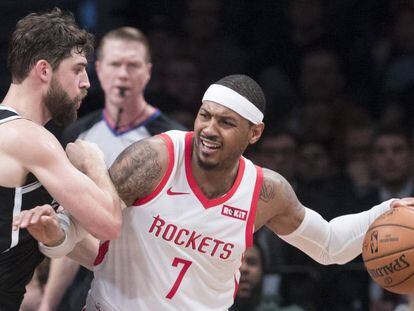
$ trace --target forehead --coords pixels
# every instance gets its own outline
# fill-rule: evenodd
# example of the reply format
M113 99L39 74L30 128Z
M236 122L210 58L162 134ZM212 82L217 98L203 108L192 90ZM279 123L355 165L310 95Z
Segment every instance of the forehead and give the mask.
M407 145L408 147L408 143L405 137L395 134L385 134L387 135L383 135L376 138L374 142L374 146L378 146L385 147L383 146L403 145Z
M204 101L201 106L199 110L203 109L212 114L216 116L225 117L230 117L234 118L238 120L241 120L248 121L245 119L236 112L231 109L224 106L218 103L210 101Z
M247 259L260 259L260 253L258 248L256 247L258 246L255 246L248 248L245 253L244 257Z
M66 58L61 61L58 68L63 68L70 67L76 65L87 65L87 59L84 53L79 53L74 49L73 49L70 56Z
M136 41L132 41L119 39L106 39L103 46L102 51L102 58L112 58L110 59L122 58L141 59L146 56L146 47L141 43Z

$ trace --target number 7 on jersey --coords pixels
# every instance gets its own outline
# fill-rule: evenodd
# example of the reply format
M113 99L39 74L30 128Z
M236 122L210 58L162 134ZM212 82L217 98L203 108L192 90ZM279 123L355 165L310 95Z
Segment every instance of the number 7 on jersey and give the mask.
M172 266L177 267L178 265L179 264L183 264L183 266L179 274L170 291L166 296L167 299L171 299L174 296L178 289L179 285L180 285L185 274L192 263L192 262L181 258L175 257L173 261Z

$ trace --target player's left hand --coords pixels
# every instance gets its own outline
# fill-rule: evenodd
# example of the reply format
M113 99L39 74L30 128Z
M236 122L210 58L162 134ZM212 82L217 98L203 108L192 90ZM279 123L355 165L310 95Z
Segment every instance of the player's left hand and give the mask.
M49 205L41 205L43 206L38 206L32 209L23 211L17 215L13 218L12 229L17 230L20 228L26 228L33 237L40 242L48 246L56 246L62 243L65 237L65 234L61 228L59 222L57 215L53 208Z

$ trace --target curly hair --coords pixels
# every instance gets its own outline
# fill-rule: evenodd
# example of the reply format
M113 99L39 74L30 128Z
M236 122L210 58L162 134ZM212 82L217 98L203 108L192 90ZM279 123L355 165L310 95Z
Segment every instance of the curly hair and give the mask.
M88 58L93 55L94 45L94 36L78 26L75 21L73 14L69 12L64 12L57 7L52 10L47 12L37 13L32 13L24 17L17 22L16 28L11 37L9 48L8 61L8 68L11 72L13 83L20 83L26 78L36 62L42 59L46 60L54 70L58 67L61 61L69 57L73 52L85 55Z

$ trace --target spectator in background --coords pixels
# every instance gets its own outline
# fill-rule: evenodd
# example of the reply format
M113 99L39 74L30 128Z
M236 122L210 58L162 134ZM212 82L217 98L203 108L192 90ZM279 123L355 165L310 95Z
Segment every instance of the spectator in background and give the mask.
M372 166L377 185L373 195L373 200L380 200L384 198L391 198L399 196L414 196L414 184L412 176L413 153L412 150L412 139L410 134L400 127L382 127L374 135L372 145ZM381 310L380 306L388 305L395 307L404 297L384 291L380 287L372 282L370 292L371 290L372 310Z
M284 307L280 307L280 298L275 294L271 296L265 295L262 288L265 274L265 260L262 249L256 241L253 246L245 251L240 269L241 275L238 289L234 304L230 309L230 311L300 311L304 310L296 306Z
M320 141L330 149L335 164L339 164L343 162L344 150L343 142L346 129L362 124L368 123L371 119L366 109L352 101L346 91L346 77L339 56L330 50L322 49L318 49L308 53L302 61L300 83L300 92L303 100L303 104L299 111L296 111L291 121L292 127L303 133L308 137L314 140Z
M50 261L47 257L36 269L32 279L26 287L26 293L23 300L19 311L37 311L40 305L44 290L45 285L48 277L49 265Z
M152 66L150 50L146 37L140 30L130 27L121 27L108 32L102 39L97 50L96 72L105 95L105 104L104 108L85 116L64 131L62 139L63 145L78 138L96 143L104 153L107 166L109 167L121 151L136 141L173 129L184 129L181 125L170 119L159 110L145 101L144 92L151 75ZM84 305L93 274L83 268L77 276L74 284L70 285L79 269L79 265L67 257L52 261L50 275L45 288L45 292L40 310L80 310ZM69 291L64 300L60 303L62 297L69 286Z
M297 173L298 159L297 155L298 147L298 139L292 132L286 129L278 129L274 131L269 131L269 134L264 134L260 141L257 149L251 151L251 158L259 165L274 170L286 178L295 190L297 187ZM279 239L274 239L274 233L266 228L262 228L257 234L257 239L263 247L262 251L266 264L265 269L270 272L274 273L278 271L279 267L286 264L286 260L283 254L282 250L284 242Z
M197 59L201 66L207 84L211 83L225 75L239 73L247 71L247 54L236 45L229 36L222 36L221 28L222 24L221 19L221 8L222 2L217 0L187 0L187 14L184 18L183 23L183 27L186 37L182 48L193 55L197 55Z
M376 63L376 69L383 93L387 98L396 98L400 94L410 87L413 87L414 83L414 4L404 4L396 7L392 15L392 21L387 34L378 40L373 50L374 59Z
M344 143L345 147L344 164L344 173L350 180L353 186L353 189L356 196L361 203L360 206L368 206L374 201L365 202L374 186L373 176L371 166L371 152L370 152L374 130L374 126L370 123L346 129Z
M176 102L176 107L166 107L164 110L168 111L176 120L180 120L188 128L192 128L194 119L197 113L197 108L199 105L199 100L202 95L202 90L204 89L203 76L198 62L191 56L180 55L170 60L170 61L165 67L164 72L163 89L167 96L172 97Z

